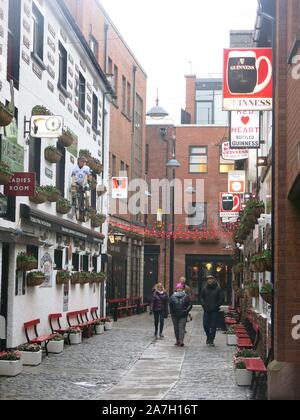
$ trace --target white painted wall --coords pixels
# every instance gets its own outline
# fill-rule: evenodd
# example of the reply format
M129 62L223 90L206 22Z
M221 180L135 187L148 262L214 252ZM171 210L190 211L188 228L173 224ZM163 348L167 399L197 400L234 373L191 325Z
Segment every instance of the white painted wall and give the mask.
M104 156L100 156L98 152L102 150L102 133L94 139L93 132L87 132L87 121L83 128L74 116L74 111L78 110L75 104L75 82L72 89L68 87L73 99L66 99L65 107L59 100L59 92L57 87L59 66L58 55L58 40L62 43L74 60L74 64L67 63L75 74L77 65L88 83L92 88L92 92L87 91L91 96L94 91L98 96L102 114L104 85L95 71L80 43L64 18L59 12L53 0L36 1L35 3L43 15L45 32L44 39L44 64L49 65L48 53L52 54L55 58L55 80L45 69L41 80L33 73L32 68L33 61L30 56L32 48L32 20L30 14L32 6L32 0L22 0L21 30L21 44L24 37L30 39L30 50L25 45L21 45L20 60L20 88L16 95L16 105L18 109L18 120L19 124L18 143L25 147L25 172L28 168L29 148L23 135L23 121L25 116L28 121L31 114L31 109L36 105L44 105L54 113L63 116L65 125L69 127L79 138L78 150L83 149L89 149L94 157L102 159L105 166L104 179L107 184L109 157L109 115L110 103L106 100L106 109L107 113L106 122ZM56 286L55 279L56 271L52 273L52 288L37 287L31 288L26 287L26 294L22 296L15 296L15 285L16 255L26 249L26 245L16 245L12 244L10 256L9 291L8 336L7 347L14 347L26 341L23 329L23 323L35 319L40 319L41 323L38 328L39 334L49 333L50 329L48 319L49 313L63 312L63 286ZM69 311L100 306L100 285L70 285L69 294ZM41 168L41 185L55 185L56 175L56 165L50 164L44 160L44 149L49 145L56 145L56 140L42 139ZM16 223L11 223L0 219L0 226L11 227L21 227L19 215L20 204L23 203L49 214L57 215L55 205L47 203L37 206L29 202L28 198L17 198L17 206ZM8 84L6 80L6 51L4 54L0 55L1 79L3 87L0 93L0 101L10 98ZM73 165L70 154L67 150L66 159L65 197L70 199L69 190ZM39 263L44 252L49 252L53 259L56 245L56 234L50 233L49 241L55 245L47 250L43 247L39 247ZM4 17L1 24L4 28L4 38L2 42L6 44L8 0L0 1L0 6L4 11ZM104 196L103 200L97 199L97 208L99 212L108 213L108 197ZM29 227L36 237L40 236L39 227ZM49 179L45 174L46 167L53 172L53 180ZM59 216L76 223L76 220L72 213L66 216ZM30 57L29 66L22 58L22 53ZM48 31L49 23L56 33L54 38ZM47 87L49 81L55 86L53 94ZM55 44L55 54L50 47L48 38ZM106 222L103 226L103 234L107 234L108 225ZM61 27L66 35L67 42L62 38ZM106 240L101 252L106 253L107 245ZM24 21L30 26L30 34L26 30ZM86 73L81 66L80 61L86 65ZM72 113L67 109L67 105L72 106ZM82 225L90 229L90 223ZM97 264L100 271L100 257ZM101 177L98 177L98 183L101 183ZM0 271L0 285L1 283L1 269ZM0 250L0 262L2 261Z

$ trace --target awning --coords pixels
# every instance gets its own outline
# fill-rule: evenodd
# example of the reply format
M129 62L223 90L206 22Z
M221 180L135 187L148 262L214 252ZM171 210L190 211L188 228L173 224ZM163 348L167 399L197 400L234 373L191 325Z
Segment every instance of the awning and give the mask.
M91 229L85 228L79 225L56 216L45 213L31 208L24 204L20 204L20 214L23 220L30 224L30 225L43 227L51 231L63 234L81 239L87 241L91 243L103 244L105 236L102 234Z

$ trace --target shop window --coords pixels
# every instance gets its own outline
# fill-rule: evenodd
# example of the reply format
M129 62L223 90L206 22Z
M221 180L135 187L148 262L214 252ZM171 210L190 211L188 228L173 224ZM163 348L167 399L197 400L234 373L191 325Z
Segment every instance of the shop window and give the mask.
M58 270L62 270L63 268L63 251L61 250L55 250L54 253L54 263L56 267L55 269Z

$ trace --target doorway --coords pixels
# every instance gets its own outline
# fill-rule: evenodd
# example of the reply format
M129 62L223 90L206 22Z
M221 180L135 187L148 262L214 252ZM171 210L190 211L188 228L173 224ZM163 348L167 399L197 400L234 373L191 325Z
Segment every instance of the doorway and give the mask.
M206 255L186 255L186 272L187 284L191 287L193 303L196 304L201 304L201 293L206 284L206 278L209 274L215 276L217 280L224 292L225 296L225 304L231 305L232 301L232 275L231 271L233 264L233 262L230 256Z
M0 310L0 314L4 319L6 324L7 324L8 302L8 290L9 268L9 244L3 242L2 247L2 258L1 281L1 289ZM6 348L6 339L0 339L0 351L5 350Z
M151 302L152 298L152 289L155 284L159 281L159 261L160 247L152 246L145 246L144 267L144 302Z

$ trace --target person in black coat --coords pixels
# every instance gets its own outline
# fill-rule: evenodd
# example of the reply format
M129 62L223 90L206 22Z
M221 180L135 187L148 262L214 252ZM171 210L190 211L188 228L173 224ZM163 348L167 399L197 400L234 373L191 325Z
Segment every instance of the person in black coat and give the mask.
M152 298L152 309L154 316L155 333L154 335L157 340L158 336L158 326L159 328L159 332L160 338L164 338L163 333L164 323L164 319L168 317L168 306L169 298L161 282L155 285Z
M204 317L203 324L205 332L207 336L207 340L206 344L212 347L215 347L214 341L216 336L217 324L218 317L220 306L223 305L225 297L223 291L218 284L217 279L213 276L207 276L207 283L201 294L202 304L204 311Z
M188 315L192 308L192 305L189 297L185 291L183 284L179 283L176 286L176 292L171 296L170 301L170 311L172 318L176 340L175 346L183 347L184 343L185 329Z

